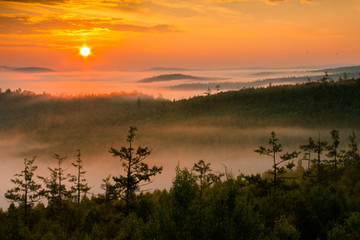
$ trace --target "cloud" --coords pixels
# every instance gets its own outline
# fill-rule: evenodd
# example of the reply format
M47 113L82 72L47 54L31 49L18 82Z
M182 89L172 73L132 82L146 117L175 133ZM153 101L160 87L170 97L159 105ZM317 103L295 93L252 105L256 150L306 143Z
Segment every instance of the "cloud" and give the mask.
M251 2L260 1L270 4L276 4L278 3L290 1L291 0L218 0L221 2ZM314 1L310 0L295 0L298 1L302 3L311 3Z
M145 26L125 23L127 22L121 18L103 18L97 17L87 18L74 15L49 15L29 17L30 16L22 16L6 15L0 15L0 35L14 34L17 35L36 35L48 33L58 35L93 35L102 32L119 31L123 31L143 33L153 33L151 32L162 33L176 32L178 31L175 26L164 24L159 24L151 26Z
M297 1L301 3L306 3L308 4L313 2L313 0L260 0L263 1L269 4L275 5L279 3L291 1Z
M16 8L17 10L21 9L25 12L29 11L28 6L34 5L45 8L49 11L49 9L55 9L56 11L63 10L67 11L69 10L90 9L94 9L99 10L99 8L103 8L114 9L120 6L132 6L139 5L143 1L125 0L81 0L83 1L75 0L0 0L0 5L6 6L13 9L14 4L17 4Z
M289 1L290 0L266 0L264 1L270 4L275 4L277 3ZM299 3L312 3L312 0L298 0L296 0L301 2Z
M18 3L35 4L52 5L64 4L65 3L69 1L67 0L1 0L0 2L11 2Z
M120 1L116 0L103 0L101 1L91 0L75 1L73 0L0 0L0 3L3 2L19 3L26 4L33 4L52 5L72 4L79 5L79 4L86 5L100 5L111 6L115 6L120 3L138 2L137 1L125 0Z

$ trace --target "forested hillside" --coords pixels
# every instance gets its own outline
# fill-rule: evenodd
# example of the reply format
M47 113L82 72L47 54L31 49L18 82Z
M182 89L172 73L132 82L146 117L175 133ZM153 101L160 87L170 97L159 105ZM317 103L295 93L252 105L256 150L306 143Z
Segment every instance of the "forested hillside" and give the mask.
M35 127L44 123L46 117L62 117L64 121L69 120L83 122L82 116L88 120L116 124L120 121L126 124L132 121L156 121L160 119L164 122L169 122L181 119L193 119L211 116L222 117L227 116L237 118L248 118L260 120L265 117L274 120L281 120L290 124L297 117L296 124L305 125L311 122L321 121L326 124L334 124L334 120L348 123L355 123L360 115L360 109L359 105L360 99L360 80L355 80L323 82L311 82L304 84L277 86L262 88L247 88L237 91L220 92L216 94L204 93L205 95L177 101L171 101L163 99L154 99L148 96L134 93L133 94L91 95L72 97L57 97L44 94L36 95L30 92L18 90L14 91L8 90L0 94L1 108L1 124L5 127L12 127L20 125L31 127ZM53 119L47 119L50 124L54 124ZM267 124L262 121L257 124Z
M19 151L19 155L31 156L31 151L24 152L25 145L36 142L49 144L42 150L52 154L58 165L49 169L49 176L37 176L37 157L25 159L23 168L17 171L11 181L12 185L4 196L15 203L6 210L0 210L0 239L356 239L360 238L360 158L355 131L341 139L338 129L343 128L358 130L360 117L360 78L344 81L331 81L313 82L292 86L278 86L212 94L208 92L201 96L179 101L156 99L139 94L67 97L57 97L44 94L38 95L19 90L0 92L0 132L2 136L24 136ZM252 153L268 159L274 166L262 174L236 174L238 169L218 171L213 171L211 164L201 160L194 162L191 168L175 167L175 178L169 181L172 188L139 193L140 187L158 177L164 169L156 163L153 167L147 164L147 158L158 151L147 146L155 142L144 143L148 138L138 138L135 126L139 126L149 135L155 135L175 145L185 139L178 136L167 137L165 130L172 126L191 126L195 128L206 126L234 126L251 130L257 127L275 128L279 126L292 126L333 129L324 136L309 137L307 141L288 152L282 149L287 144L273 132ZM86 182L86 164L82 162L83 153L93 153L101 147L123 163L124 172L120 171L118 175L105 177L98 185L103 189L100 194L92 194ZM68 149L80 149L72 166L76 174L66 176L63 162ZM119 149L112 143L118 143L119 133L125 140ZM206 137L193 140L207 145Z
M146 95L132 94L91 95L72 97L57 97L44 94L37 95L19 89L15 91L8 90L0 94L0 121L2 129L19 127L33 129L50 128L56 124L60 125L69 122L76 125L86 122L90 124L100 124L105 126L121 124L127 125L132 122L152 121L171 122L182 120L195 120L199 118L207 119L212 117L216 118L229 117L244 123L244 127L254 125L278 124L273 121L280 121L279 123L303 125L314 124L321 122L321 125L355 124L360 116L360 79L356 80L322 82L311 82L304 84L277 86L264 88L247 88L237 91L222 92L215 94L207 93L203 96L199 96L188 99L176 101L171 101L163 99L155 99ZM241 121L244 119L250 119L256 121Z
M168 128L181 124L194 127L213 126L233 126L237 128L252 128L282 126L291 126L311 128L342 128L357 129L360 118L360 80L354 80L338 81L311 82L304 84L278 86L263 88L252 88L213 94L209 93L188 99L176 101L157 99L139 94L120 94L91 96L65 97L57 97L44 94L36 95L26 91L18 90L14 91L8 90L0 94L0 133L12 135L16 133L31 134L31 140L40 143L56 143L62 151L76 144L78 148L86 150L95 150L90 145L102 145L97 140L101 136L103 142L114 143L118 137L118 133L126 131L127 127L131 125L141 126L149 136L161 135Z

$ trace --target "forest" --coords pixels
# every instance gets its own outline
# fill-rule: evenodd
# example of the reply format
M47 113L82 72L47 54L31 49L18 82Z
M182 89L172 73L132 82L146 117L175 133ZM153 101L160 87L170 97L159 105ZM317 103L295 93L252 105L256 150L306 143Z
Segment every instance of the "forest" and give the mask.
M177 101L150 98L141 94L67 97L56 97L45 94L35 94L21 90L0 92L0 130L2 134L12 134L16 132L27 132L33 141L60 143L45 150L51 153L58 166L48 169L49 176L38 176L36 157L25 158L23 168L18 170L10 181L12 185L4 195L12 203L7 210L0 210L0 239L360 239L360 156L356 134L360 113L360 79L353 79L333 81L324 77L321 81L285 86L270 86L266 88L248 88L237 91L216 93L205 92L203 96ZM296 148L285 152L285 144L275 131L271 132L253 152L268 160L274 166L261 174L235 174L232 170L214 171L211 164L203 160L196 161L191 168L176 166L170 189L147 191L138 191L162 173L164 167L147 164L155 149L147 147L151 142L139 145L137 137L144 128L138 131L135 126L152 126L150 132L157 132L156 126L168 126L180 121L193 126L205 125L234 125L244 128L260 127L293 126L319 128L319 134L309 138ZM71 136L87 136L85 132L92 132L89 137L99 138L98 132L110 132L115 130L123 133L121 148L107 147L107 154L123 163L118 175L105 177L100 183L103 192L91 195L86 179L86 164L82 160L82 152L90 152L95 146ZM69 146L78 149L76 159L72 164L73 174L67 174L63 162ZM353 129L345 141L340 140L341 128ZM325 138L320 132L322 128L331 129ZM20 150L19 154L28 156L33 152ZM114 144L111 139L100 139Z

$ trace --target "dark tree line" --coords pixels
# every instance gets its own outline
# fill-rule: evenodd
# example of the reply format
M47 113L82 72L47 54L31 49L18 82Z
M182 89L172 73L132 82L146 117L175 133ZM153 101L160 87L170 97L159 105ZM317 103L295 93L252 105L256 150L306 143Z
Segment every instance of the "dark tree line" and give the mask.
M110 182L110 176L104 179L103 192L89 198L86 194L89 190L85 177L85 173L80 151L76 154L76 160L72 165L76 171L74 175L66 174L63 164L65 157L54 154L58 166L49 169L50 177L41 177L44 187L36 182L35 175L36 168L35 159L24 159L24 169L11 180L16 185L5 194L8 199L19 204L11 204L7 211L0 210L0 239L7 239L311 239L358 239L360 235L360 156L355 133L349 134L347 147L340 143L340 134L336 129L330 132L331 139L330 143L317 139L309 138L307 143L299 147L302 152L282 153L282 145L274 132L271 133L268 147L260 146L255 152L272 157L273 168L263 174L234 176L231 172L219 173L211 170L211 164L200 159L191 169L176 167L176 175L169 190L156 190L150 193L137 192L142 184L147 184L155 174L161 173L162 167L150 167L143 161L151 154L151 149L147 147L134 146L136 127L130 127L127 137L128 145L119 149L111 148L109 152L123 163L124 175L114 176ZM293 164L295 159L309 162L305 166ZM37 200L45 197L48 201L47 206ZM68 189L64 184L67 179L73 185Z

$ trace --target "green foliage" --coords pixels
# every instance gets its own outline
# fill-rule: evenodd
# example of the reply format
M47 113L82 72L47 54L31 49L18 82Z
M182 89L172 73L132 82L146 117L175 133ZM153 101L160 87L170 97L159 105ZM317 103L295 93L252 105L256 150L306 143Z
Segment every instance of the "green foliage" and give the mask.
M162 168L148 166L142 161L150 155L152 149L133 146L136 128L131 126L127 136L128 146L119 149L111 148L110 152L121 160L126 174L112 179L108 177L104 179L103 188L105 192L89 199L84 196L77 203L61 185L65 185L64 169L61 164L65 158L55 154L58 166L50 171L50 178L41 178L45 185L43 192L49 201L48 205L39 204L30 208L27 221L21 216L28 204L20 202L16 207L13 203L7 211L0 211L0 239L294 239L359 239L360 220L360 160L355 132L349 136L348 147L343 150L338 130L330 131L331 143L310 137L307 144L300 146L309 165L304 171L292 161L299 153L295 151L282 154L282 146L273 131L267 147L260 146L255 152L274 158L273 174L279 176L276 191L266 173L247 176L227 174L225 179L211 171L210 164L201 160L193 165L192 170L176 168L176 175L169 191L165 190L136 194L142 183L148 183L155 174L160 173ZM99 137L99 132L107 136L135 122L148 122L148 126L158 126L166 122L165 127L184 119L196 126L206 119L210 125L228 119L223 125L230 122L241 127L294 124L298 126L357 126L360 115L360 80L333 82L326 79L325 83L313 83L291 86L282 86L263 89L245 89L238 91L215 94L175 102L145 98L126 99L116 96L62 99L48 96L15 94L8 92L0 96L2 114L0 116L1 130L10 132L18 125L34 134L36 141L52 143L54 139L75 148L76 142L66 138L70 133L79 136ZM83 190L78 187L85 174L79 152L74 166L78 172L73 181L73 190ZM13 180L14 185L23 186L26 169ZM20 187L18 192L12 190L15 199L23 199ZM29 164L28 173L37 170ZM61 212L57 204L61 203Z
M331 158L328 161L329 164L333 165L334 181L337 182L338 180L338 166L340 163L340 161L341 157L340 152L338 149L340 143L339 139L340 139L338 130L333 130L330 132L333 142L332 144L327 146L327 147L328 152L327 157Z
M132 145L137 129L136 127L131 126L128 132L127 141L130 145L127 147L123 147L118 150L111 147L109 152L115 157L119 157L126 174L125 176L113 177L113 178L116 183L116 187L120 193L124 190L125 194L126 206L128 213L133 204L133 198L135 191L139 189L140 183L145 182L150 182L150 178L157 174L162 172L162 167L153 166L151 169L147 164L143 162L151 153L151 149L147 147L144 148L138 145L136 152Z
M175 208L179 210L180 212L189 210L191 202L196 198L198 190L199 190L198 186L196 183L196 178L192 173L187 170L189 169L181 169L178 165L176 168L176 176L173 182L173 184L171 190L171 194L174 198L173 199Z
M356 140L356 136L354 130L351 135L350 134L348 138L349 142L348 147L349 148L347 151L343 150L341 151L342 153L342 161L343 161L346 168L349 169L360 170L360 156L357 143Z
M352 184L342 180L336 185L317 185L306 179L299 186L286 180L276 192L260 175L245 176L241 175L235 178L229 173L224 181L220 179L207 186L200 199L199 194L200 188L199 173L210 174L210 165L200 161L194 165L199 169L208 171L191 171L177 167L172 186L169 192L157 190L151 193L134 195L134 206L129 212L124 208L125 202L121 200L104 201L102 194L90 199L84 197L79 205L73 201L63 201L60 213L57 207L52 204L46 206L39 204L32 208L29 217L29 225L25 226L21 216L23 206L11 205L6 213L0 211L0 233L1 239L201 239L311 239L355 239L359 237L360 222L359 205L354 202L357 198L360 202L360 196L355 195L360 187L360 183L351 188ZM345 171L339 171L339 178L344 179ZM349 187L338 187L349 183ZM291 188L286 188L287 184L291 184Z
M8 209L7 216L3 216L2 222L1 225L2 225L1 230L1 239L6 240L20 240L24 239L25 240L30 239L30 232L23 220L22 222L21 214L18 209L16 209L14 204L11 204Z
M36 183L34 179L34 173L38 166L33 165L35 160L34 156L33 159L29 160L25 158L24 161L24 170L20 173L15 175L16 179L11 179L11 182L15 184L15 187L9 190L5 193L5 197L10 200L14 202L18 202L24 206L24 222L27 224L28 207L31 207L33 203L38 201L40 198L41 192L40 194L41 185Z
M66 186L63 181L67 179L67 178L64 173L65 170L62 168L62 164L66 157L63 157L57 154L54 154L53 159L54 157L57 161L57 168L48 168L50 172L50 178L39 176L40 179L44 182L45 188L42 192L42 195L48 200L49 204L54 204L61 208L63 199L70 196L71 192L66 190Z
M308 140L308 144L301 145L300 148L300 149L304 151L304 155L303 160L307 160L308 162L308 169L310 168L310 164L313 159L311 157L311 153L314 151L315 147L315 143L313 139L311 138L313 137L309 137Z
M359 212L352 212L349 217L345 220L345 223L341 225L337 224L329 231L327 235L327 239L332 240L336 240L359 239L360 237L360 216Z
M102 182L101 187L104 191L104 194L100 196L104 198L103 201L107 202L113 200L120 198L120 194L121 194L123 189L121 189L116 185L111 183L110 180L111 176L110 175L104 179L103 180L103 184Z
M282 152L282 145L278 143L275 132L271 131L271 137L267 143L271 146L268 148L264 148L266 147L260 146L258 149L254 150L254 152L271 157L273 161L273 170L272 174L274 175L274 184L276 187L277 183L277 179L278 175L284 174L286 172L285 168L280 168L278 167L281 163L292 160L292 159L297 158L300 153L300 152L293 151L293 152L280 155L280 161L277 161L276 157L278 153ZM286 168L290 170L295 166L294 163L287 163Z
M285 216L281 216L279 219L275 220L275 224L273 234L273 238L271 239L278 240L299 240L300 238L300 233L296 230L295 226L291 225L288 221Z
M86 194L90 189L90 188L86 182L86 178L85 180L84 175L86 172L87 171L83 171L83 166L82 164L81 153L79 149L78 151L76 163L72 163L72 165L76 168L77 172L77 175L70 175L70 177L69 181L73 183L74 184L71 188L71 192L74 193L75 193L75 198L77 199L77 203L79 206L80 202L82 192L84 194Z
M144 239L143 234L144 225L142 219L137 217L136 214L132 213L125 217L127 218L122 220L120 225L119 228L119 232L115 239L118 240L139 240Z
M35 183L34 178L34 173L38 166L33 165L35 160L34 156L33 159L29 160L25 158L24 161L24 170L19 174L15 174L16 178L10 181L16 185L16 187L7 191L6 195L4 196L12 201L22 203L35 202L39 200L39 194L38 192L41 187L41 185Z
M212 173L212 169L210 167L211 164L209 163L205 164L204 160L199 160L197 163L196 162L191 170L197 173L196 178L199 183L200 191L200 197L201 197L204 190L220 180L223 175L224 177L224 174L218 174Z
M317 180L318 185L319 184L323 181L324 181L324 177L322 171L324 166L323 165L322 153L326 150L328 145L326 141L321 141L320 134L319 132L318 140L315 143L311 137L309 137L308 142L308 144L302 145L301 144L300 148L305 150L306 152L306 156L308 156L308 161L309 161L316 167L316 171L315 175L311 175L311 178L312 177L316 176ZM314 172L312 168L308 171L308 175L313 173ZM315 153L316 157L312 158L311 157L311 153Z

